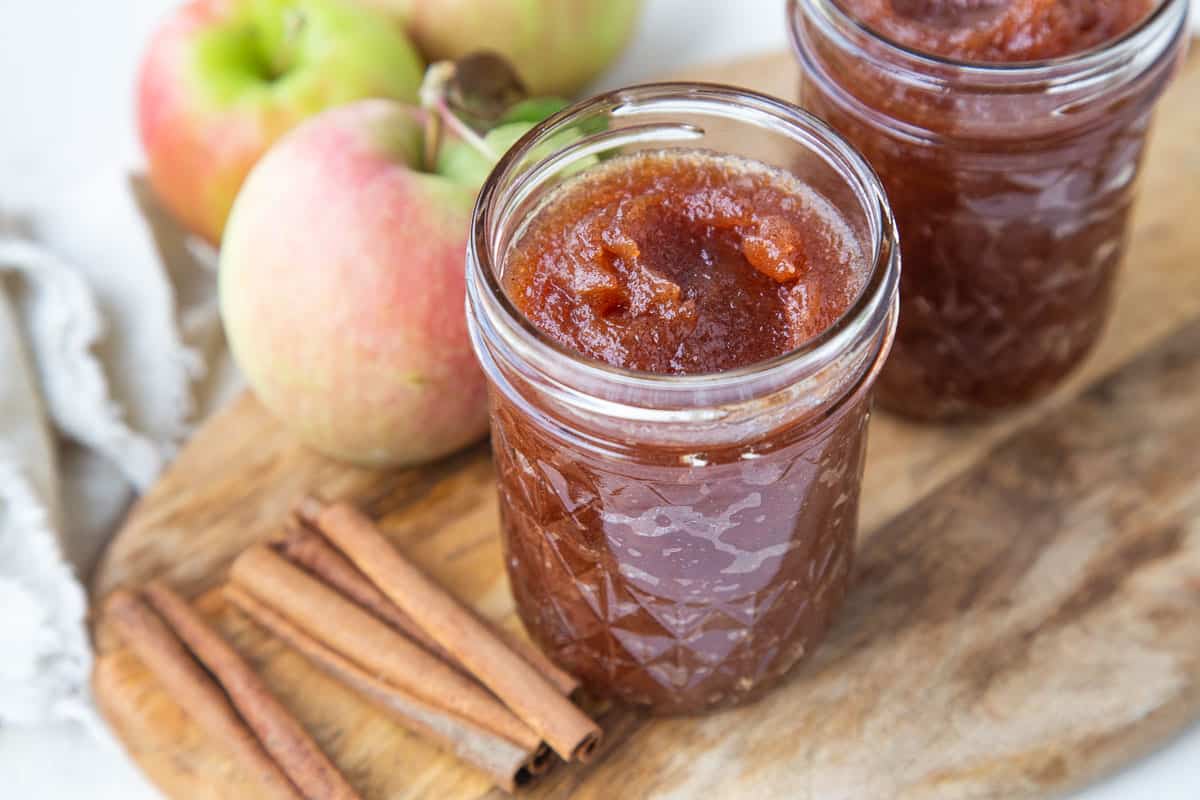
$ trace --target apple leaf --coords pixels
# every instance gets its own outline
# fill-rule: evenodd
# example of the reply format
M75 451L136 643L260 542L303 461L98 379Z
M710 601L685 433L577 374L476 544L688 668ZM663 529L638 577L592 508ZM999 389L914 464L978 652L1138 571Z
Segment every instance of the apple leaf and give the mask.
M436 167L437 173L459 184L471 186L477 189L483 184L495 163L477 149L460 140L446 140L440 150ZM506 152L526 133L534 127L534 122L521 121L501 125L488 132L484 137L484 142L495 155L497 160ZM530 158L535 161L547 156L581 138L580 132L572 129L566 129L548 138L530 153ZM596 163L596 157L588 157L572 165L564 174L573 174Z
M455 139L448 139L443 142L438 154L435 172L457 183L478 188L483 184L495 163L476 148L463 141ZM515 122L506 125L502 125L488 132L483 138L484 142L495 155L497 160L504 153L523 135L535 125L531 122Z
M519 76L508 61L496 53L481 51L457 59L444 84L444 94L447 106L459 119L481 133L503 122L519 120L506 118L506 112L525 101L528 94ZM541 118L521 117L528 121Z
M569 102L557 97L538 97L523 100L510 107L499 120L498 125L519 122L539 122L566 108Z

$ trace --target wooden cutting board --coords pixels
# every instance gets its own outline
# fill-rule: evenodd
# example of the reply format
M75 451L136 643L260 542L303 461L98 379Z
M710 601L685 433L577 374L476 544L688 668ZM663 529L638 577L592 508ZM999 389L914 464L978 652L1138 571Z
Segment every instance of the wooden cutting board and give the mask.
M871 800L887 798L1039 798L1059 795L1139 757L1200 715L1200 229L1200 59L1193 58L1165 101L1149 159L1116 317L1101 347L1066 389L1037 407L984 426L920 427L878 414L872 427L856 588L826 644L780 688L754 705L705 717L652 720L618 707L602 714L606 743L592 764L557 768L527 795L536 798L771 798ZM517 630L499 550L494 472L485 445L418 470L374 472L337 465L295 444L248 395L206 423L155 487L136 506L93 577L92 596L160 574L188 593L253 662L368 798L473 798L499 796L482 777L390 722L226 607L213 589L238 551L274 532L294 502L305 492L352 499L374 514L403 551L488 617ZM99 629L94 689L103 712L134 758L170 797L190 799L254 797L254 785L187 718L131 655ZM686 76L737 83L790 97L797 80L791 58L779 53Z

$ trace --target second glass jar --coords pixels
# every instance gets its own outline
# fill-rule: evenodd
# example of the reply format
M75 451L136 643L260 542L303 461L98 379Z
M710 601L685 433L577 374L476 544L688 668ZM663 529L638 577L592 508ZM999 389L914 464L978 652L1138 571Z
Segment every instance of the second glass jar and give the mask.
M1118 267L1125 251L1132 198L1154 106L1186 48L1187 0L1167 0L1139 27L1099 50L1036 64L969 64L921 54L890 41L856 22L835 0L789 0L792 39L802 67L801 104L842 132L879 172L897 218L904 259L901 321L892 358L879 379L880 404L912 418L939 419L983 416L1025 404L1051 391L1083 360L1097 340L1108 316Z

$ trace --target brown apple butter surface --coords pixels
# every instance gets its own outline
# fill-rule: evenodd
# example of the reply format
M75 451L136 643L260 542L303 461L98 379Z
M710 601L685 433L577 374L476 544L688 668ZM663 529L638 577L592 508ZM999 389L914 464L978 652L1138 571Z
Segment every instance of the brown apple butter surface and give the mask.
M1158 4L1160 0L838 0L850 14L873 30L899 43L919 51L957 60L983 63L1036 61L1071 55L1095 48L1125 33L1148 15Z
M656 151L623 156L596 167L557 190L510 253L504 266L504 288L517 307L545 334L591 358L630 369L663 374L700 374L726 371L784 354L829 327L849 306L860 287L863 260L840 217L822 199L794 177L756 162L698 152Z

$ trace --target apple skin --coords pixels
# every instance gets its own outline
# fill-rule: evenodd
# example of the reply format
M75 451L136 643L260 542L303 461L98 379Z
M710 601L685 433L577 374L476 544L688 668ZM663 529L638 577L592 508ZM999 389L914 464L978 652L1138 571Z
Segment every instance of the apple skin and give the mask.
M137 88L138 127L149 166L150 181L165 204L187 228L214 243L218 242L235 197L248 171L275 140L304 119L328 107L366 97L383 97L415 102L424 70L415 49L392 17L348 0L191 0L166 19L151 40L140 67Z
M389 10L404 22L408 33L428 62L455 59L479 50L492 50L511 61L532 95L573 96L594 79L621 51L630 39L642 5L640 0L361 0L376 7Z
M364 465L408 465L440 457L483 437L487 428L485 380L470 347L464 311L466 238L476 187L416 171L422 142L420 112L389 100L364 100L324 112L286 134L254 168L236 202L222 245L219 278L221 309L233 355L262 403L303 441L329 456Z

